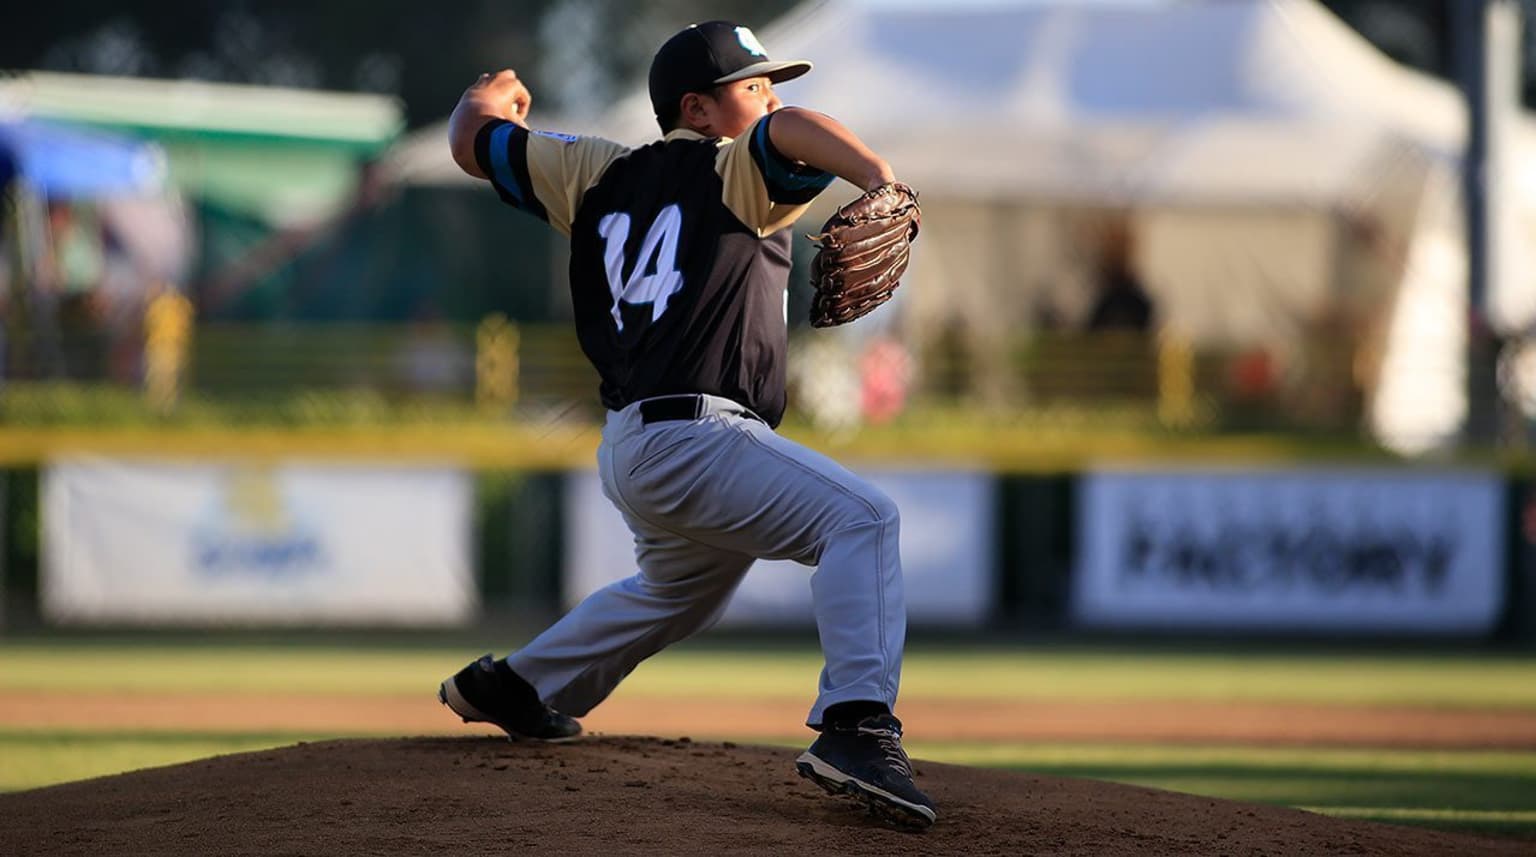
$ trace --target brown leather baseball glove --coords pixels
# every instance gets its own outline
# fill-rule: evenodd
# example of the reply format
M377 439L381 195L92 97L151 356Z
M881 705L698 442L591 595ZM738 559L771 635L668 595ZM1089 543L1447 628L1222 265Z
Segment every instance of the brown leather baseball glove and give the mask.
M916 192L905 184L893 182L875 188L840 208L823 226L820 234L808 237L820 247L811 266L811 284L817 290L810 309L810 322L817 327L840 325L856 320L890 299L908 265L910 245L920 231L920 209Z

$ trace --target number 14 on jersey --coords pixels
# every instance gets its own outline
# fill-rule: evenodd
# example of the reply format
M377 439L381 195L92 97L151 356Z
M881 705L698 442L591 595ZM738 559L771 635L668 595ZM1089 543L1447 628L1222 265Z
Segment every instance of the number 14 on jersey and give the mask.
M628 276L623 276L626 260L624 251L630 234L631 218L627 213L617 212L606 215L599 221L597 229L604 242L604 263L609 286L614 299L611 314L620 332L624 327L620 304L651 305L651 322L655 322L665 312L670 297L683 287L682 273L677 270L676 261L682 218L679 206L673 203L662 209L648 229L640 245L637 257Z

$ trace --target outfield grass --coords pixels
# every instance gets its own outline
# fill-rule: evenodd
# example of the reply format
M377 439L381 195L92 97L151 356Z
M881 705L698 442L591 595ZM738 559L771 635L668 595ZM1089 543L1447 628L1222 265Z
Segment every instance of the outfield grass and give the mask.
M1443 706L1461 708L1536 708L1536 655L1491 658L1474 654L1438 655L1240 654L1188 654L1053 650L951 649L908 651L903 670L903 692L942 698L1012 700L1175 700ZM0 648L0 690L68 691L88 687L98 692L319 692L362 695L419 693L479 651L454 648L412 650L312 647L149 645L72 645L9 643ZM696 648L668 652L643 664L625 683L626 692L650 695L738 698L805 697L812 692L821 661L815 650L719 651Z
M1052 775L1100 779L1224 798L1286 805L1346 817L1536 838L1536 751L1439 751L1367 748L1004 742L912 742L908 746L915 758ZM1292 655L944 647L910 651L903 677L908 697L1007 700L1182 700L1338 704L1390 704L1511 709L1536 709L1536 656L1349 654L1314 652ZM0 692L247 693L269 692L380 695L420 693L475 653L462 648L384 649L236 645L100 644L25 642L0 645ZM209 756L343 736L295 732L229 733L51 729L48 724L0 725L0 789L13 790ZM647 661L626 684L624 692L662 697L806 698L813 689L820 658L809 648L779 651L715 650L696 646ZM741 741L773 743L784 739L742 734Z
M103 776L145 768L177 764L213 756L287 746L302 740L319 740L335 736L280 733L178 733L52 731L28 729L0 729L0 791L14 791Z
M932 746L912 741L913 755L949 762L1039 774L1103 780L1235 800L1284 805L1330 815L1536 839L1536 752L1432 751L1369 749L1086 745Z

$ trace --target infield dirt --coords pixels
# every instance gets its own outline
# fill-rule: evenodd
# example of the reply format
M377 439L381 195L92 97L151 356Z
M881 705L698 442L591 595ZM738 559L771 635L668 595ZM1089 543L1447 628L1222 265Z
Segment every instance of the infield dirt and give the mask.
M675 739L594 736L561 746L515 743L492 737L330 741L222 757L0 796L0 855L39 855L434 855L522 854L797 855L885 854L1070 855L1170 854L1191 855L1528 855L1530 843L1339 819L1278 807L1247 804L1114 784L918 762L919 783L940 805L940 822L922 834L884 829L850 800L831 798L793 773L794 750Z

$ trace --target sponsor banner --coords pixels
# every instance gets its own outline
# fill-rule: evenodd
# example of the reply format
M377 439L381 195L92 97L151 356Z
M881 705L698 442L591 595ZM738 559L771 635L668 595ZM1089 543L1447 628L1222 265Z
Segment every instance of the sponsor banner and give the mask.
M913 624L972 628L985 622L993 605L994 532L993 527L995 502L992 477L977 473L863 472L859 474L886 492L901 510L900 539L908 617ZM636 573L634 540L620 513L603 494L596 471L572 471L566 477L564 600L569 608L595 590ZM787 560L759 560L748 573L721 619L720 626L813 626L810 584L812 568Z
M42 606L46 616L60 623L351 624L450 625L471 619L478 606L471 561L471 486L466 474L455 470L353 466L269 465L252 463L188 464L90 459L51 462L43 474Z
M1212 629L1350 632L1484 633L1492 629L1504 603L1503 491L1497 478L1489 474L1364 471L1291 471L1248 473L1094 473L1082 481L1078 519L1078 561L1073 586L1073 616L1080 625L1104 628Z

